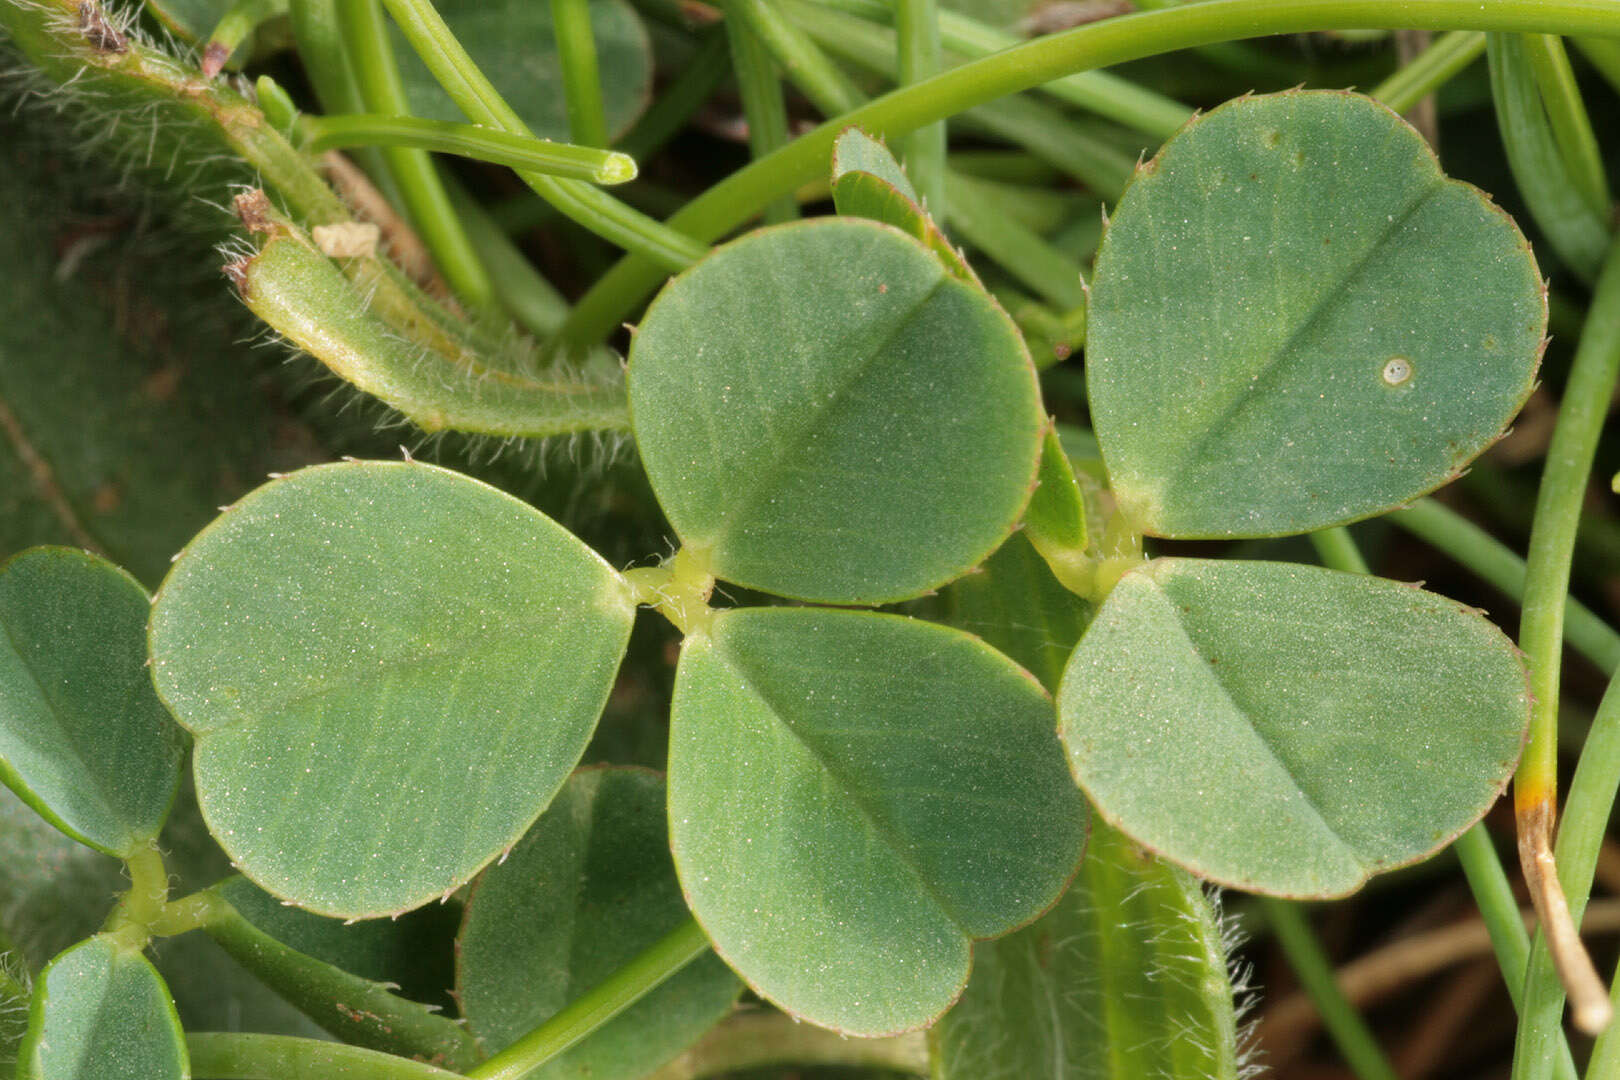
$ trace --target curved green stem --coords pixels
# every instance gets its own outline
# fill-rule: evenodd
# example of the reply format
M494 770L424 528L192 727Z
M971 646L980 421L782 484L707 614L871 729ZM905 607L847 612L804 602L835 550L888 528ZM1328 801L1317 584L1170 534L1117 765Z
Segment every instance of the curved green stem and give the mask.
M335 0L289 0L289 10L300 61L314 86L316 95L322 107L328 112L361 112L366 107L346 51Z
M693 237L711 241L753 216L774 198L822 174L839 131L851 125L891 138L989 101L1083 71L1233 38L1351 28L1473 29L1620 36L1620 8L1604 0L1497 0L1482 7L1477 0L1207 0L1173 9L1124 15L1034 40L895 91L855 111L833 119L718 184L669 219L669 226ZM573 342L597 341L619 325L661 279L661 268L649 260L627 257L601 278L578 303L563 334Z
M1562 155L1572 182L1594 212L1605 219L1611 213L1611 200L1601 152L1562 40L1554 35L1523 35L1522 40L1543 101L1556 143Z
M495 306L494 286L466 235L426 150L394 142L382 144L382 156L400 191L408 215L455 294L472 307L483 309ZM362 98L370 112L391 116L404 116L411 111L378 0L344 0L340 7L343 32Z
M213 903L212 915L203 928L223 950L266 985L325 1030L348 1043L364 1046L379 1052L412 1055L458 1068L468 1067L479 1058L472 1035L455 1022L390 992L387 986L360 977L297 950L259 929L230 904L223 889L229 881L208 891Z
M897 82L903 86L923 80L937 73L942 68L942 52L936 0L895 0L894 12L897 47ZM901 144L902 157L910 179L926 210L939 222L948 222L946 176L947 135L944 120L918 127Z
M634 160L622 153L580 145L553 142L526 135L515 135L471 124L460 124L411 116L364 113L305 118L306 130L310 135L309 149L318 151L355 146L411 147L419 150L443 152L546 174L602 184L624 183L635 178L638 169Z
M259 26L271 19L288 12L288 0L235 0L220 18L210 34L203 53L202 70L211 77L219 73L236 51Z
M573 142L602 148L609 142L589 0L551 0L550 7L556 39L570 133Z
M521 1080L533 1070L567 1050L679 971L710 948L709 939L696 922L689 919L541 1025L496 1055L465 1072L471 1080Z
M1087 131L1080 123L1052 107L1026 97L1011 96L974 107L963 114L960 119L997 137L1013 141L1064 172L1069 173L1103 199L1116 200L1135 168L1136 158ZM894 33L861 19L830 12L803 0L779 0L783 9L823 46L867 69L894 79L897 75Z
M186 1042L193 1074L217 1080L287 1080L291 1077L315 1076L342 1077L346 1080L455 1080L459 1075L425 1063L340 1043L286 1036L241 1033L188 1034Z
M1435 500L1425 498L1388 515L1386 519L1434 546L1518 602L1525 589L1526 567L1523 559L1482 529ZM1568 644L1610 676L1620 669L1620 634L1577 599L1565 597L1564 634Z
M1557 728L1564 612L1575 540L1598 439L1620 369L1620 245L1614 245L1606 258L1563 396L1539 491L1529 547L1520 640L1529 669L1533 704L1529 739L1515 781L1515 807L1519 825L1521 858L1546 941L1564 984L1574 997L1576 1023L1595 1034L1608 1019L1608 1000L1575 933L1554 867L1552 833L1557 787ZM1545 977L1529 979L1514 1060L1514 1080L1530 1080L1549 1076L1564 993L1558 979Z
M1486 48L1486 34L1476 31L1451 31L1434 40L1424 51L1371 90L1369 95L1384 102L1395 112L1405 114L1411 110L1425 97L1434 92L1464 70L1484 53Z
M583 183L521 170L519 176L542 197L581 226L626 249L664 271L683 269L707 253L707 245L636 211L598 189ZM473 121L519 135L533 134L472 60L428 0L385 0L388 9L448 94Z
M1178 131L1194 115L1191 108L1132 82L1103 71L1087 71L1068 75L1037 87L1037 91L1162 141ZM1019 45L1021 38L954 11L939 10L939 26L942 42L949 50L969 59L978 59ZM896 10L883 0L817 0L818 6L855 15L881 23L893 22Z
M1363 1019L1345 997L1336 980L1333 967L1299 905L1272 897L1259 897L1260 907L1301 984L1316 1006L1325 1027L1356 1076L1362 1080L1397 1080L1397 1075Z

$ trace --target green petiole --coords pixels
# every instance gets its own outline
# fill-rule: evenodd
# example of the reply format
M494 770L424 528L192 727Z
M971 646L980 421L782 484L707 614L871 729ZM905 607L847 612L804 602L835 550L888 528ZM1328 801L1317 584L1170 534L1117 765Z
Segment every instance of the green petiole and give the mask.
M610 185L627 182L638 175L635 161L623 153L575 144L553 142L528 135L516 135L471 124L461 124L410 116L367 113L309 117L304 121L311 151L357 146L409 147L417 150L442 152L548 175Z

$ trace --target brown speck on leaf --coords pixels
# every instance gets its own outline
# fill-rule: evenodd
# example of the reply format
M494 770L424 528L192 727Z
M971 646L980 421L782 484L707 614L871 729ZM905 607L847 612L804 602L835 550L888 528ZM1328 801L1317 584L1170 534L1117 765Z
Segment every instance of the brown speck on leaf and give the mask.
M888 285L885 283L880 283L877 291L881 294L886 294L888 291Z
M231 54L230 48L221 42L210 42L205 49L202 61L201 68L204 75L211 79L217 76L224 67Z
M128 52L129 44L127 36L107 18L95 0L82 0L78 7L78 30L93 49L103 53L120 54Z
M251 189L237 195L233 201L233 208L243 224L250 232L267 235L277 231L272 216L272 208L266 195L262 189Z

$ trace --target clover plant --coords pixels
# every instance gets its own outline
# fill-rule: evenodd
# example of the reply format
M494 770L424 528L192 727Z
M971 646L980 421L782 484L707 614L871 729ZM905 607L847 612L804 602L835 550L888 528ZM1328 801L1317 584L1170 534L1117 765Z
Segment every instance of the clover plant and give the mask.
M1614 668L1620 637L1566 598L1581 502L1620 357L1620 283L1601 148L1559 34L1578 35L1599 75L1620 72L1620 8L1578 0L1155 3L1018 43L1005 14L916 0L481 3L417 0L156 0L128 11L68 0L0 0L8 65L76 124L181 233L221 235L228 288L262 324L411 434L402 461L338 414L315 421L352 456L309 453L252 487L266 459L246 444L218 462L229 505L167 524L172 566L110 523L126 493L31 427L49 414L19 374L50 346L14 328L55 313L79 254L50 266L20 242L14 303L0 310L0 430L53 530L22 523L0 570L0 779L20 798L1 806L0 1063L23 1080L291 1077L678 1080L756 1066L843 1065L960 1080L1249 1076L1256 1070L1250 987L1220 887L1284 946L1358 1076L1394 1076L1293 901L1334 899L1455 846L1523 1018L1513 1076L1576 1075L1557 1021L1567 987L1597 1077L1614 1075L1606 993L1575 934L1620 768L1614 704L1603 699L1553 847L1560 640ZM1593 289L1531 524L1529 568L1426 496L1456 481L1505 435L1535 390L1549 329L1549 272ZM1488 51L1488 91L1539 252L1487 193L1445 173L1427 135L1400 116ZM1345 525L1388 516L1525 597L1518 645L1478 608L1369 571ZM688 201L655 184L615 196L731 75L751 160ZM1387 28L1449 31L1365 96L1324 67L1240 37ZM1543 934L1533 949L1482 820L1515 776L1520 858ZM0 227L20 241L37 235L40 163L15 120ZM1091 70L1194 48L1229 100L1194 114L1169 69ZM507 234L554 228L595 272L559 291ZM594 489L653 524L612 534L577 503ZM1232 78L1330 88L1227 94ZM655 751L613 753L617 715ZM1274 539L1309 534L1325 567ZM451 173L430 151L493 163ZM138 392L166 402L185 370Z

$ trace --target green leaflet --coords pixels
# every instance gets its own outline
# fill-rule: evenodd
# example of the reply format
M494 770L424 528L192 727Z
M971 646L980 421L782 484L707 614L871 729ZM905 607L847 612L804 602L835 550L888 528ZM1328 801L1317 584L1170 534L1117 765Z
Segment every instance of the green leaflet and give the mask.
M161 829L177 787L185 740L152 691L145 656L145 627L150 605L144 590L126 572L93 555L67 548L33 548L0 565L0 779L64 833L107 854L128 857L148 845Z
M927 1025L957 997L968 975L970 939L999 935L1033 918L1054 901L1073 871L1084 843L1085 807L1063 773L1052 735L1050 702L1030 675L973 637L952 629L890 615L801 608L744 608L716 613L705 632L689 636L683 646L672 713L669 814L675 861L689 903L719 952L756 990L796 1016L854 1035L880 1035Z
M1520 753L1530 707L1524 670L1512 643L1477 613L1442 597L1386 580L1287 563L1158 559L1124 576L1105 601L1070 660L1059 691L1060 730L1076 778L1103 818L1144 846L1208 879L1252 891L1295 897L1331 897L1355 891L1369 876L1431 856L1479 818L1504 789Z
M857 219L822 219L760 230L723 247L672 282L652 305L633 340L628 370L633 427L649 479L683 544L719 578L786 596L840 603L878 603L919 595L967 571L1003 541L1021 513L1035 474L1042 420L1032 364L1012 322L983 292L952 277L928 251L889 227Z
M1138 175L1120 201L1099 252L1092 286L1086 364L1092 418L1121 507L1146 533L1179 537L1266 536L1308 531L1377 514L1445 484L1498 436L1530 392L1547 322L1542 284L1530 248L1510 218L1473 187L1445 178L1422 136L1372 100L1340 92L1293 92L1233 101L1190 123Z
M96 936L62 953L44 970L35 987L28 1035L21 1049L18 1080L188 1080L190 1074L184 1042L173 1002L160 976L138 951L105 936Z
M548 5L515 0L436 0L435 6L477 64L538 137L568 142L570 133L557 43ZM648 106L653 74L651 47L647 32L633 8L623 0L592 0L590 7L607 128L612 139L622 135ZM452 121L466 120L395 28L395 47L413 115Z
M151 648L158 693L197 738L194 768L199 801L211 830L244 873L267 890L322 914L363 917L402 912L456 887L517 840L549 801L583 751L612 683L634 612L629 590L617 573L570 534L525 504L464 476L410 463L350 463L307 469L259 488L223 515L184 550L153 606Z
M974 972L962 1000L929 1032L934 1080L1235 1080L1239 1075L1235 1008L1218 914L1198 879L1147 854L1117 831L1095 823L1079 876L1055 909L1032 925L1006 937L974 946Z
M458 996L471 1029L490 1052L498 1051L537 1027L689 917L669 856L663 781L653 773L634 769L590 769L577 772L507 858L484 872L475 885L458 942ZM534 1080L637 1080L673 1057L730 1012L742 986L718 958L706 954L583 1041L529 1076Z
M951 274L975 286L980 285L978 277L924 209L902 168L884 144L857 128L851 128L840 135L835 145L832 161L832 193L839 215L865 218L892 225L921 242L932 251Z

